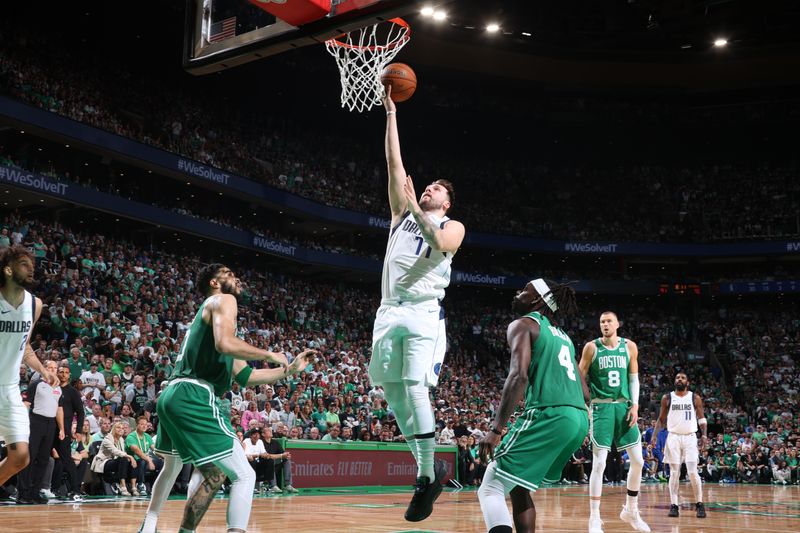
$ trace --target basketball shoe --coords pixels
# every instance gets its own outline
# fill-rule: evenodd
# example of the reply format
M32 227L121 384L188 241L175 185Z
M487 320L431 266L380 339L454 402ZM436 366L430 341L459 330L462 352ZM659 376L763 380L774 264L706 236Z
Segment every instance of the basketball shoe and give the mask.
M642 519L638 510L629 510L625 504L620 514L620 519L626 522L637 531L646 532L650 532L651 530L647 523Z
M415 485L415 492L405 514L405 520L412 522L417 522L426 519L432 512L434 503L441 493L442 489L441 481L446 473L446 463L441 460L436 460L434 464L434 469L435 475L432 481L426 476L417 478Z

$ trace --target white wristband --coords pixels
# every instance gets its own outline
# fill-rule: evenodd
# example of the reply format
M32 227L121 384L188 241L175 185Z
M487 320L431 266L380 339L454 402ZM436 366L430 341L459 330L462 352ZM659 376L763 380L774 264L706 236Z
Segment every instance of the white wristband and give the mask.
M706 418L702 418L697 420L698 425L707 425L707 420Z
M386 114L387 116L396 114L396 111L387 111Z

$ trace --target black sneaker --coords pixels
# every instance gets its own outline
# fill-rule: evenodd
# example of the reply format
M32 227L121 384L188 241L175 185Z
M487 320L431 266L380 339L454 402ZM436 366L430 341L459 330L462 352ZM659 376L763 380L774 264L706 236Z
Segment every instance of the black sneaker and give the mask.
M696 505L696 517L699 518L706 518L706 513L703 502L697 502Z
M12 492L8 490L4 487L0 485L0 500L7 500L12 498Z
M34 501L26 496L18 494L15 500L17 505L33 505Z
M421 521L429 517L432 512L434 503L442 491L442 486L440 480L435 478L433 482L430 482L428 477L419 477L416 481L414 494L405 514L405 520L412 522L416 522Z
M679 517L679 507L676 505L672 504L671 506L670 504L670 509L668 515L670 517Z
M34 494L31 498L32 502L35 504L48 504L50 500L46 497L40 494Z
M80 502L84 501L83 495L78 492L71 492L67 494L67 500L73 501L76 502Z

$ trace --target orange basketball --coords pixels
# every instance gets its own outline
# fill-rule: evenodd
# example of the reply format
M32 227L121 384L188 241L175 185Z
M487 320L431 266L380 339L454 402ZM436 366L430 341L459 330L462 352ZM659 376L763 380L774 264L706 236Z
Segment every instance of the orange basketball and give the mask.
M380 77L381 81L384 86L391 85L391 97L394 102L402 102L408 100L413 94L417 86L417 79L415 73L408 65L401 63L393 63L386 66L382 72Z

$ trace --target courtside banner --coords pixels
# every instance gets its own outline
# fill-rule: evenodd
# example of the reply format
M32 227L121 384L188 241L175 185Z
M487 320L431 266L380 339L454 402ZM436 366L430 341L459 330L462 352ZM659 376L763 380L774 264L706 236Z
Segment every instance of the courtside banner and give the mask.
M414 484L418 468L406 445L378 443L312 443L288 440L286 451L291 453L290 461L293 487L300 488L361 486L405 486ZM457 455L455 447L436 447L435 459L442 459L447 465L447 473L443 482L457 477L456 459Z

